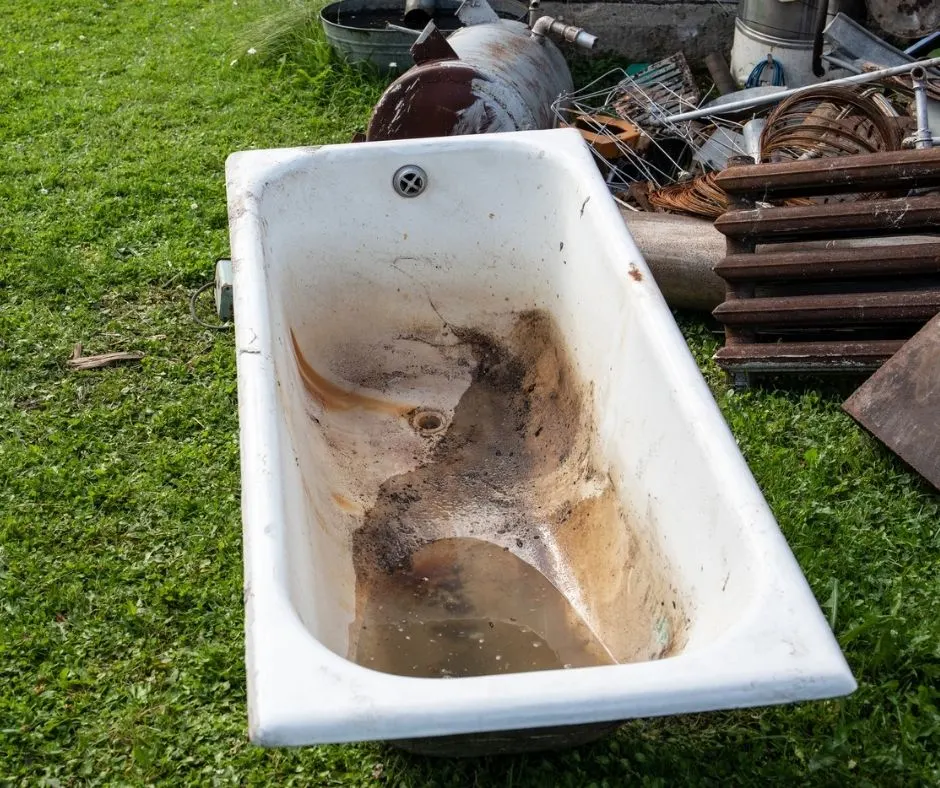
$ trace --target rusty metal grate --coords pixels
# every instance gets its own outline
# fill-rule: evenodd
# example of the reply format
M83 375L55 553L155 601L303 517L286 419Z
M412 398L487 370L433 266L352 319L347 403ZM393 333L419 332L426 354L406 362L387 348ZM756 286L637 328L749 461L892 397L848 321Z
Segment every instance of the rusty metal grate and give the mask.
M727 284L726 299L713 313L725 325L726 345L715 355L719 365L732 375L737 386L747 386L754 372L855 371L876 369L940 310L940 194L934 192L842 203L766 208L757 201L863 192L872 188L894 195L940 187L940 148L732 167L717 176L716 184L730 195L732 209L720 216L715 225L727 238L727 256L715 269Z

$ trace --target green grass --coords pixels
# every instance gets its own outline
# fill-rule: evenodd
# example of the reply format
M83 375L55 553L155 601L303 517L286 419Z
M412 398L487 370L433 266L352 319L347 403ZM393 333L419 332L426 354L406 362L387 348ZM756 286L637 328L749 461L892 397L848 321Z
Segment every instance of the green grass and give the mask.
M299 62L287 56L298 43L269 28L255 47L248 31L273 8L259 0L108 0L27 0L7 4L0 18L0 540L0 783L12 785L177 784L477 786L724 785L808 784L917 785L940 782L939 498L841 413L837 391L730 393L709 359L717 337L695 319L682 319L685 333L861 684L848 700L629 723L620 733L591 747L556 754L471 761L427 761L373 744L265 751L247 744L243 653L236 394L232 335L199 328L188 319L187 293L211 276L212 261L227 252L223 167L226 154L238 149L345 141L363 123L382 86L376 77L341 67L315 38ZM144 350L143 364L94 372L69 372L64 362L78 340L87 351Z

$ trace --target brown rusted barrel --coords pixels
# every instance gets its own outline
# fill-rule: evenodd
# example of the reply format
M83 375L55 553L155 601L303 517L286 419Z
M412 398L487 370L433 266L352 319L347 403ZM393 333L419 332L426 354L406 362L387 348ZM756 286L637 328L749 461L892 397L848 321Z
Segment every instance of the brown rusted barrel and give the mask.
M546 37L533 34L522 22L504 21L472 25L460 29L448 37L445 46L433 58L419 63L396 80L385 92L374 109L367 133L368 141L552 128L555 118L552 105L560 95L573 89L572 78L561 51Z
M866 5L871 16L878 26L891 35L903 38L916 38L927 35L940 28L940 4L934 0L866 0Z

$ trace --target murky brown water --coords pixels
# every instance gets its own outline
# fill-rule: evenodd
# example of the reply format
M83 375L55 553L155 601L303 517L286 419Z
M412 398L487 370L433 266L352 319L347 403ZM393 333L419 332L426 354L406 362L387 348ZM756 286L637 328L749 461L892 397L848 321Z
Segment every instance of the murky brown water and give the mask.
M370 590L370 598L362 616L355 660L359 663L391 674L426 677L457 677L612 664L614 660L560 593L540 572L505 549L488 542L470 538L449 538L431 542L413 555L409 564L378 579Z

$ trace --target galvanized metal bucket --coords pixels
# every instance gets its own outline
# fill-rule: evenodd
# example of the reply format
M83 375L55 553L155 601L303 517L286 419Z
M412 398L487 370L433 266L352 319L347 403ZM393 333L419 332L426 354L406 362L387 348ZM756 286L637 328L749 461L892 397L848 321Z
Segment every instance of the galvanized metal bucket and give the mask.
M385 27L384 18L398 26L404 26L404 3L393 0L341 0L324 7L319 15L327 41L351 63L370 63L383 72L401 73L415 64L409 50L420 32ZM460 0L437 0L434 19L445 34L461 26L455 12L461 4ZM492 0L491 5L500 17L507 19L523 19L527 12L526 6L515 0Z

